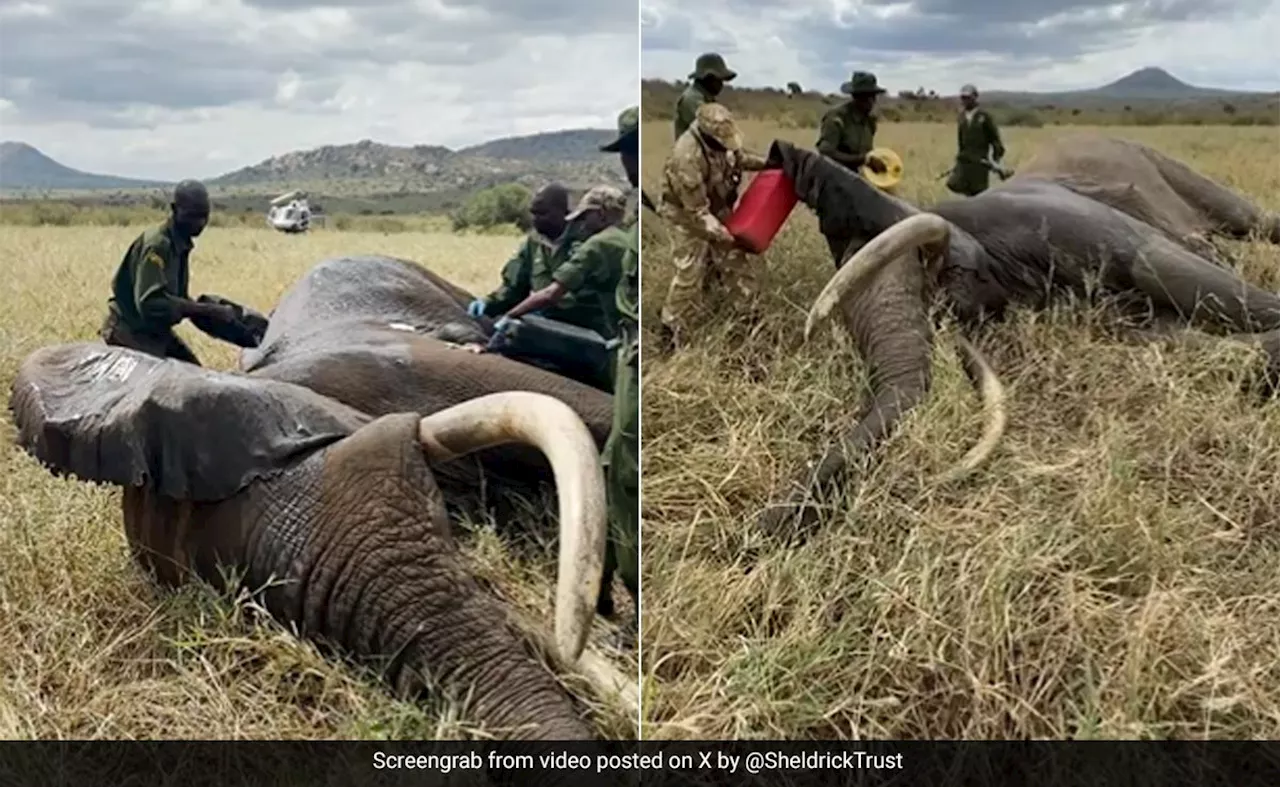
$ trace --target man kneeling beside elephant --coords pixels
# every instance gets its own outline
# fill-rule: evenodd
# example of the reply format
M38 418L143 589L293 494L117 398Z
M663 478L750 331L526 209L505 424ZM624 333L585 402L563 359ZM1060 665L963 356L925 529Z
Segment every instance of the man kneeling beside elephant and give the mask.
M114 277L107 315L100 331L101 338L109 345L126 347L162 358L172 358L199 366L199 361L191 350L172 330L175 325L185 319L207 334L242 347L256 347L266 332L267 322L263 316L219 296L203 295L193 301L189 294L189 255L208 221L210 212L209 194L203 184L189 180L176 185L167 220L143 232L126 251Z

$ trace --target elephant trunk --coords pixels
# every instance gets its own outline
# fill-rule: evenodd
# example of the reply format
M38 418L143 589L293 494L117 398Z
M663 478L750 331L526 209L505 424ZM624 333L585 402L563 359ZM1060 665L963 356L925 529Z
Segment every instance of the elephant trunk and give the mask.
M384 660L384 674L401 695L412 696L434 685L465 704L471 717L500 737L527 740L587 739L593 736L559 681L531 655L526 638L509 623L507 609L483 590L464 564L450 533L443 498L429 466L492 445L514 441L531 442L547 454L558 484L562 532L555 654L564 667L576 667L592 620L605 543L604 483L591 434L568 406L541 394L510 392L476 399L425 418L410 414L386 415L301 465L289 478L274 480L274 513L250 539L250 582L259 586L271 575L295 579L267 590L267 607L280 618L296 622L304 635L336 644L360 658ZM626 682L617 675L604 675L607 690ZM603 679L597 664L586 677L598 683Z
M932 333L926 309L926 264L942 252L949 237L949 223L934 214L918 214L902 221L876 236L839 269L816 300L805 325L806 340L811 337L816 324L839 307L845 323L869 369L871 396L862 416L793 488L784 505L766 511L761 524L774 535L785 535L785 525L799 508L802 527L813 525L813 510L803 503L813 488L827 488L852 458L865 455L890 433L903 416L920 403L931 386ZM993 450L1004 427L1003 390L984 359L972 345L962 339L967 371L979 381L989 421L983 438L950 474L955 475L975 468Z
M816 511L806 502L815 491L830 491L833 482L851 461L868 454L927 393L931 383L932 332L923 300L923 272L916 262L903 256L884 268L867 287L851 292L839 303L844 322L868 368L870 396L861 409L861 417L826 450L816 464L812 463L794 480L784 502L765 510L761 523L764 530L774 537L788 539L796 530L807 531L815 525Z

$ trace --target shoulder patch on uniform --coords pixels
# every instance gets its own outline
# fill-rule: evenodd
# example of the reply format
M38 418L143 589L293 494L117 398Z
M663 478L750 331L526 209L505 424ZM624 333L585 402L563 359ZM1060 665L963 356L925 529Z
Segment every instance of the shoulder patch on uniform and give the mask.
M153 248L147 251L144 256L144 261L150 263L157 265L162 270L164 270L166 266L165 260L159 251Z

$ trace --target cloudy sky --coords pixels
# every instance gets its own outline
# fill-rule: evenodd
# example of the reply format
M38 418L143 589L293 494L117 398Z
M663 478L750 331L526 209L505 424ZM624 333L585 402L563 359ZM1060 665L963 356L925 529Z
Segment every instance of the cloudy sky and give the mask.
M1119 3L1102 0L703 0L697 4L672 0L642 0L643 77L685 79L700 51L719 50L740 75L738 84L782 86L793 80L807 88L835 91L853 69L871 69L891 92L922 87L953 95L964 81L978 83L978 88L1045 91L1097 87L1144 66L1157 66L1194 85L1251 90L1280 90L1280 0L1145 0Z
M481 0L0 0L0 139L26 141L64 164L92 172L152 178L211 177L290 150L369 139L392 144L441 144L456 148L504 136L575 127L613 128L619 110L638 101L637 0Z

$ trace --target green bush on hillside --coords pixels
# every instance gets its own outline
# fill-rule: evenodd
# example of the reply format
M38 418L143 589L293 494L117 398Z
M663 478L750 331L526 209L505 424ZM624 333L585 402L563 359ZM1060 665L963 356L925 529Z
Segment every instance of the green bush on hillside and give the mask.
M524 231L529 228L529 207L532 196L530 190L516 182L492 187L476 192L458 209L451 216L453 229L457 231L470 228L484 229L506 224L513 224Z

